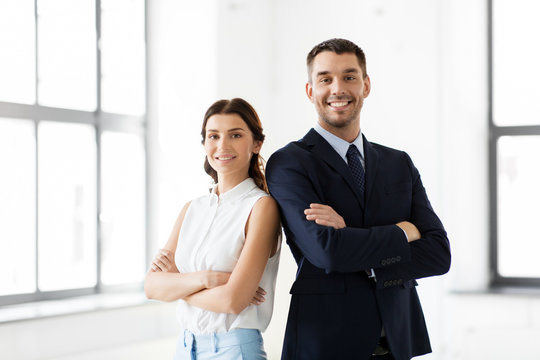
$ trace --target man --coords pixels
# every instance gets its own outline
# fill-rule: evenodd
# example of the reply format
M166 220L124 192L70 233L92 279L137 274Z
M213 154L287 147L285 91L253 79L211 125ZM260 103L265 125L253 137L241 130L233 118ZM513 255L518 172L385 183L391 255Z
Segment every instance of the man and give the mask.
M307 56L308 78L306 92L318 114L318 123L300 140L289 144L272 155L267 163L267 179L270 191L279 204L287 240L298 266L297 277L291 289L292 296L282 354L282 359L389 359L404 360L432 351L422 310L416 290L416 279L446 273L450 266L450 247L443 225L431 207L417 170L406 153L369 142L360 131L360 114L364 100L371 93L364 52L352 42L342 39L332 39L315 46Z

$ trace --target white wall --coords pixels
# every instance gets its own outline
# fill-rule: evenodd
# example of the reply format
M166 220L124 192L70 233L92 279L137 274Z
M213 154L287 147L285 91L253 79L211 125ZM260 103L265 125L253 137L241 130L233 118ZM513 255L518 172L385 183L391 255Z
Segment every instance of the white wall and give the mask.
M184 202L201 193L209 183L202 169L203 152L200 145L199 128L204 112L210 103L219 98L244 97L253 104L261 116L267 137L262 153L266 158L279 147L302 136L315 123L315 113L304 92L306 77L305 56L314 44L332 37L346 37L359 44L366 53L373 88L362 113L362 130L370 140L408 151L419 169L432 203L448 230L453 252L453 262L451 272L443 277L421 280L419 289L435 351L425 359L534 359L533 345L540 336L540 298L526 295L497 295L482 293L488 283L487 96L486 0L468 0L343 0L331 2L319 0L208 0L194 2L167 0L150 0L149 4L150 74L150 147L153 157L151 181L155 186L151 195L153 248L164 243L178 211ZM0 326L0 337L6 336L13 342L30 339L39 350L27 359L53 359L45 338L12 335L53 329L59 336L74 324L96 330L94 346L73 345L71 359L101 358L130 357L134 344L124 345L121 337L108 343L97 332L103 321L103 315L85 315ZM149 322L151 329L139 337L131 335L125 339L148 349L170 347L174 342L174 310L170 304L130 308L136 312L126 315L122 310L110 312L119 318L139 316ZM286 245L282 251L274 319L264 336L270 360L279 357L289 298L288 292L296 268Z

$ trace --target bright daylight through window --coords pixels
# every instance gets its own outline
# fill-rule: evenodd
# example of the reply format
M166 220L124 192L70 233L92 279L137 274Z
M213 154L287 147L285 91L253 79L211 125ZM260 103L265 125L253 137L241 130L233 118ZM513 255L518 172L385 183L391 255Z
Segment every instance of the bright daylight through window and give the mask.
M141 288L145 272L146 228L146 56L145 0L1 0L0 5L0 121L0 250L0 305L99 293L110 290Z
M540 48L535 45L540 28L537 17L540 12L540 2L533 0L491 0L491 27L490 32L491 58L491 107L490 138L491 240L491 259L492 281L494 285L540 285L540 270L536 256L540 249L540 242L538 238L537 223L540 213L538 205L540 201L540 162L537 157L540 152L540 90L537 83L540 78Z

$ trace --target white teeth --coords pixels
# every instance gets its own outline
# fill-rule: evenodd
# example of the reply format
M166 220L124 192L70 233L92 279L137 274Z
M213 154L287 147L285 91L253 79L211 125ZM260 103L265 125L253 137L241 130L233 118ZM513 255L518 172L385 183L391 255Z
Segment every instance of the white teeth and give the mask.
M233 159L233 156L229 157L217 157L218 160L229 160Z
M347 102L333 102L329 104L333 107L340 107L345 106L349 103Z

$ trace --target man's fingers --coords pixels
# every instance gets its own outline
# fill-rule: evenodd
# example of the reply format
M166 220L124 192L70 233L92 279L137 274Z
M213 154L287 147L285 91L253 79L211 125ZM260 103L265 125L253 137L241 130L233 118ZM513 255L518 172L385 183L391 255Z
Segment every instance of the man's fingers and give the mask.
M332 214L331 212L325 209L307 209L303 212L307 215L307 214L314 215L327 215Z
M330 221L332 220L332 216L324 214L310 214L305 217L309 220L316 220L318 219Z
M320 225L326 226L330 226L334 227L334 222L324 219L316 219L315 222Z
M311 203L310 206L311 209L324 209L329 207L329 206L321 204L315 203Z

